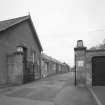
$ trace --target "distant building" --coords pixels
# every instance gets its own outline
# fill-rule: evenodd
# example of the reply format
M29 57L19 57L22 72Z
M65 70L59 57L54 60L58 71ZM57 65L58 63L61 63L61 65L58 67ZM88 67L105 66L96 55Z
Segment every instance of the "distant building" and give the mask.
M43 53L42 52L41 61L41 74L42 78L48 77L48 76L61 73L69 72L70 70L69 64L68 66L66 63L63 63L47 55Z
M76 78L75 77L76 81L76 85L83 84L81 85L94 86L98 86L105 85L105 49L101 49L89 50L85 47L84 48L83 42L82 40L78 40L77 42L77 46L74 48L75 54L75 62L76 76L75 74Z
M26 82L31 78L31 80L37 79L40 78L40 62L42 47L40 43L39 39L36 32L32 21L30 15L26 16L25 16L8 20L2 21L0 21L0 84L7 84L11 83L13 84L17 83Z

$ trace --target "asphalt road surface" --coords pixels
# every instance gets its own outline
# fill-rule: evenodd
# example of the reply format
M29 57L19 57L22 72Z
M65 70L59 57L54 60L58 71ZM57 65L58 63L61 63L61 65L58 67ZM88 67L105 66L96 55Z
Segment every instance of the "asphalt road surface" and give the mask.
M82 87L75 87L74 84L74 74L72 73L64 73L66 74L61 74L52 76L43 80L36 81L28 84L11 88L10 88L0 91L0 105L96 105L95 100L94 102L93 98L90 93L87 89L88 88Z

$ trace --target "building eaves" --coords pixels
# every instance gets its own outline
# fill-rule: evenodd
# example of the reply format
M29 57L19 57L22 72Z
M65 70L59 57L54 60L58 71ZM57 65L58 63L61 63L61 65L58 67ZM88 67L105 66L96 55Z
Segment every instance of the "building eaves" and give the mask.
M14 26L15 25L20 23L29 19L32 26L34 30L35 34L39 47L40 45L41 52L43 50L39 39L38 37L35 29L33 23L31 19L31 16L29 15L25 16L12 19L1 21L0 22L0 32L4 31Z

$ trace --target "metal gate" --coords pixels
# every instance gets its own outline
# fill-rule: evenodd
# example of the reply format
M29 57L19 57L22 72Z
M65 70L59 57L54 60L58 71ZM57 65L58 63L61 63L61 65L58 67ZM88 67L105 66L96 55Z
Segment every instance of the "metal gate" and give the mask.
M22 75L24 75L23 80L24 83L26 83L30 82L34 80L34 64L31 62L26 61L28 62L26 62L27 64L24 70L24 74Z
M93 57L92 60L92 85L95 86L100 86L105 85L105 56L95 56L97 57Z

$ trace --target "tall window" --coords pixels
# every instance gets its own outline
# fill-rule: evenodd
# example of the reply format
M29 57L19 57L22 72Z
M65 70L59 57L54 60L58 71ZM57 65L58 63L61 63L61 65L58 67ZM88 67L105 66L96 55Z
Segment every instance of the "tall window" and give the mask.
M34 64L35 63L36 57L36 52L33 50L31 50L31 60Z

